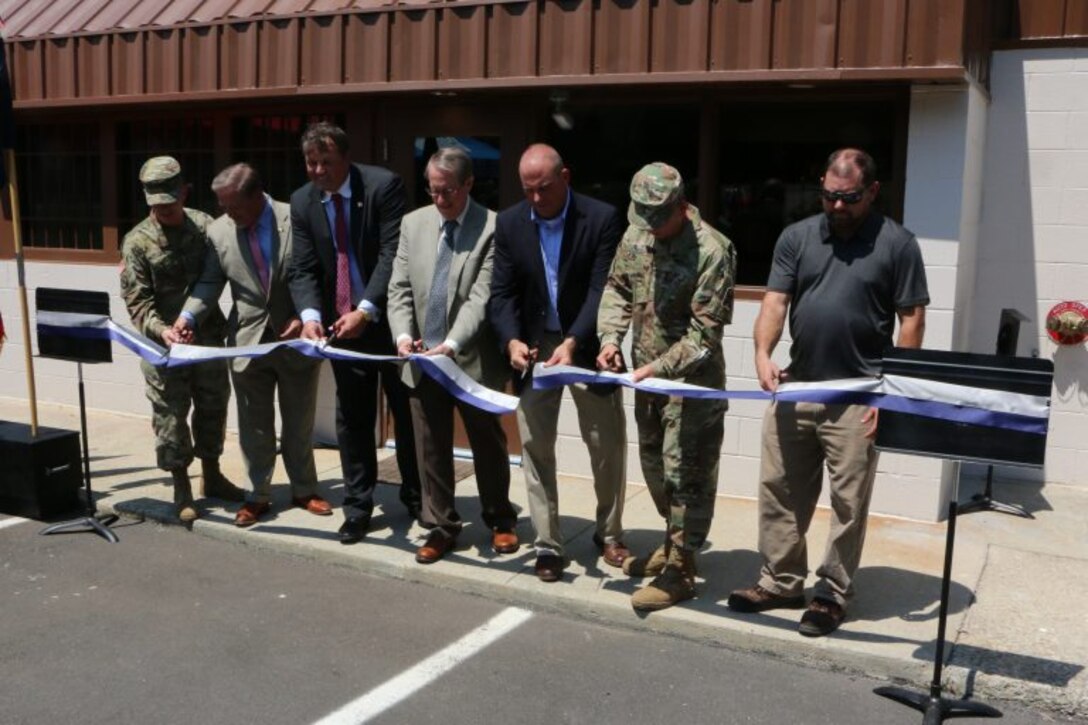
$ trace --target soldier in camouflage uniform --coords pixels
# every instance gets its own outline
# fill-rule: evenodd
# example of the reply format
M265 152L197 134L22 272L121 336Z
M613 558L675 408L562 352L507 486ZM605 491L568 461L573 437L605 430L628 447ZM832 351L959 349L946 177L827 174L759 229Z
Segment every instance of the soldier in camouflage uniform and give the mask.
M604 370L623 371L626 367L620 347L630 326L632 333L633 380L660 377L716 389L725 387L725 362L722 342L723 326L731 322L736 258L731 241L702 220L697 209L685 200L680 172L664 163L652 163L635 174L630 189L629 226L617 250L599 308L598 331L602 345L597 365ZM695 552L705 543L713 513L727 401L672 397L635 391L635 406L642 470L657 509L666 522L665 543L650 557L626 559L623 571L635 576L656 575L652 583L632 595L632 606L637 610L660 610L694 596Z
M139 175L151 213L125 236L122 248L121 292L134 326L149 339L169 345L179 341L218 346L223 344L226 320L217 308L201 326L196 335L182 341L171 328L200 273L206 253L205 228L213 219L200 211L184 208L189 189L182 179L180 165L172 157L155 157L144 163ZM222 453L230 388L225 360L172 369L159 368L142 361L141 367L146 383L146 393L153 407L152 425L156 435L157 464L173 476L175 504L179 518L188 523L197 517L187 468L196 454L202 461L202 495L241 502L245 494L222 475L218 461ZM186 418L193 407L192 436Z

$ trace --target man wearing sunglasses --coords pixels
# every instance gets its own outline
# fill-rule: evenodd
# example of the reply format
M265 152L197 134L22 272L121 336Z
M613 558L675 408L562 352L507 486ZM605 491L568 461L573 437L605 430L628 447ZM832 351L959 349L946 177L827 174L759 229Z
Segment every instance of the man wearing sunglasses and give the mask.
M784 229L777 243L766 291L754 329L756 371L762 388L773 392L782 381L810 382L878 376L884 349L891 346L897 318L900 325L896 346L916 348L922 345L928 290L920 249L914 235L871 207L879 191L874 160L864 151L849 148L837 150L829 157L821 186L823 212ZM799 631L804 636L824 636L837 629L854 594L853 579L860 560L877 461L874 443L878 410L859 405L781 402L770 405L764 415L759 506L759 548L764 561L758 582L749 588L733 592L727 603L732 610L748 613L780 608L805 608L804 587L808 569L805 537L819 497L826 466L833 514L829 538L812 599L801 619ZM789 367L781 370L771 355L783 331L788 312L792 342Z
M618 372L626 368L621 347L629 328L632 334L633 380L660 377L717 389L725 387L725 361L722 340L724 326L731 322L736 259L732 242L701 219L698 210L685 200L681 176L675 168L660 162L644 166L633 178L630 189L629 226L618 247L601 300L597 324L601 347L597 362L600 369ZM630 602L636 611L662 610L695 595L695 553L705 544L714 510L727 401L675 397L637 391L634 403L642 471L656 508L665 522L664 542L650 557L627 558L622 569L631 576L656 575L649 585L634 593Z

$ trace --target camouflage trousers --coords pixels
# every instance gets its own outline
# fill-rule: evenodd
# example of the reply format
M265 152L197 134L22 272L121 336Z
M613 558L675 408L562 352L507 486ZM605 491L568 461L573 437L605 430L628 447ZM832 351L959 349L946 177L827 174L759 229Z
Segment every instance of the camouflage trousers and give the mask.
M161 469L169 471L188 467L194 458L217 458L222 454L230 390L227 361L211 361L194 365L169 369L156 367L144 362L140 363L145 379L145 392L152 405L152 426L155 433L157 464ZM190 408L193 412L191 433L189 422Z
M727 401L683 398L635 392L635 415L639 437L640 460L644 477L658 511L667 522L667 534L673 545L685 550L695 551L702 547L707 537L713 516L721 448L724 432L724 416L728 408Z

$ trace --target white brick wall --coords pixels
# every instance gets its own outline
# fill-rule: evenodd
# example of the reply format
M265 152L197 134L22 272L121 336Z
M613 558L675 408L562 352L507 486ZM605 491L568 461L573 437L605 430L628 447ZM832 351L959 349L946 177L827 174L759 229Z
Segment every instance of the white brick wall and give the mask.
M1065 300L1085 301L1088 272L1088 48L1065 48L1006 51L994 53L981 228L975 299L975 322L970 333L970 350L992 352L1001 307L1016 307L1032 318L1021 329L1018 355L1035 352L1055 362L1055 387L1044 479L1048 482L1088 485L1088 444L1088 393L1082 381L1088 380L1088 353L1083 345L1060 349L1045 336L1045 315L1055 303ZM1038 480L1039 476L1008 469L1004 475Z
M146 399L138 356L115 344L112 364L91 364L83 366L84 384L88 408L150 416L150 405ZM28 262L25 266L30 327L31 347L36 356L37 350L35 323L35 290L39 287L106 291L110 296L112 319L120 324L132 326L120 295L118 268L113 265L93 265ZM0 303L8 338L0 358L0 396L27 399L26 366L16 267L13 260L0 261ZM37 398L40 402L55 402L74 405L78 403L77 367L70 362L34 357L33 363ZM228 427L237 428L233 400L229 409ZM22 422L30 422L29 406Z

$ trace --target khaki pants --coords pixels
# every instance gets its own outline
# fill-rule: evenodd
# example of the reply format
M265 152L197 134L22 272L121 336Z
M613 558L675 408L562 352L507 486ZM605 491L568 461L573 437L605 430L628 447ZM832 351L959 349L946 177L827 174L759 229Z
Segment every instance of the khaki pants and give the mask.
M246 500L251 503L268 503L272 496L272 480L277 454L275 401L278 392L281 426L280 447L293 498L302 498L317 493L318 482L313 451L313 431L319 380L320 362L286 349L279 349L263 357L250 360L242 372L232 371L231 376L234 387L238 414L239 442L250 488Z
M864 437L865 426L861 421L869 407L861 405L830 405L811 403L777 403L769 406L764 416L759 507L759 548L764 560L759 585L782 597L802 594L808 570L806 536L820 494L825 463L828 468L832 514L830 530L822 562L817 571L816 597L834 601L845 607L854 594L853 581L861 556L878 456L871 440Z
M626 487L626 425L620 388L603 395L582 385L568 386L576 407L581 435L589 452L596 496L596 535L607 542L620 540L623 532L622 517ZM536 390L527 386L521 396L517 416L523 451L522 465L526 482L531 520L536 534L535 544L538 554L563 555L563 538L559 522L555 448L562 389ZM542 346L539 359L546 360L551 353Z

